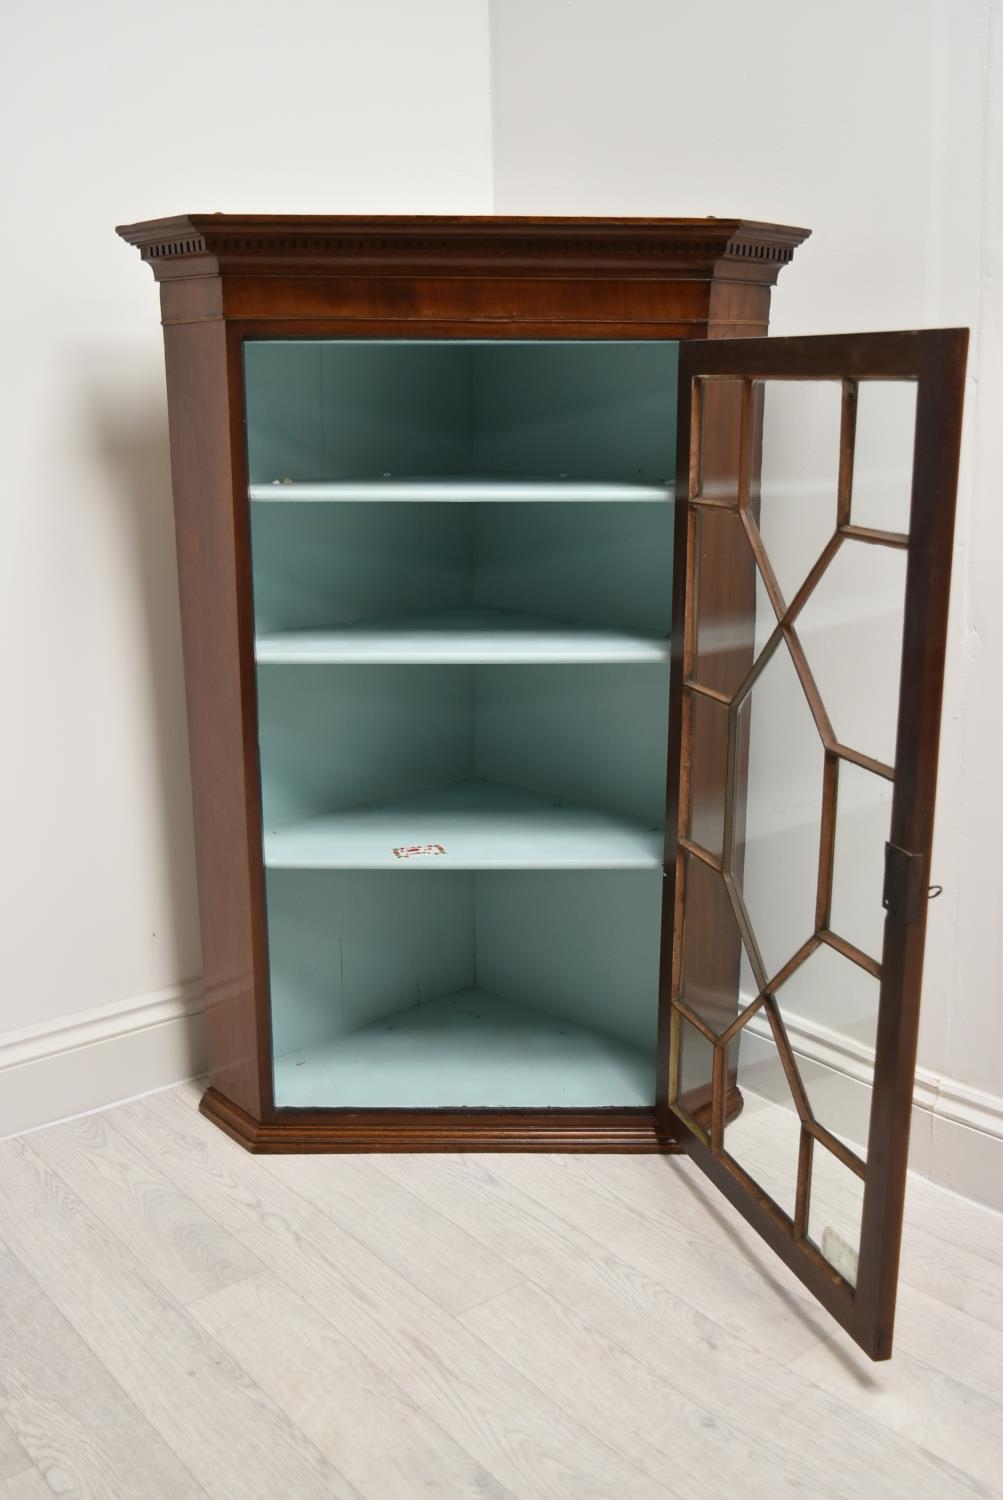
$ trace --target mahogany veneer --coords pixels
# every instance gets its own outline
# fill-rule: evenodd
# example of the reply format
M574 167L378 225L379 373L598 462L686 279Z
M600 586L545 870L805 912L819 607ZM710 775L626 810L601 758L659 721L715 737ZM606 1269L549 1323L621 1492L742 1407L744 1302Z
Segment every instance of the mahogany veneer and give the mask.
M771 289L807 230L743 220L635 218L256 216L192 214L119 227L119 234L139 249L161 286L211 1076L205 1111L253 1149L383 1149L427 1149L433 1139L443 1148L673 1150L674 1133L649 1110L538 1111L521 1114L392 1111L304 1112L274 1109L251 591L242 351L245 339L302 337L646 339L718 338L766 333ZM737 953L723 952L726 973L736 970ZM743 591L753 585L744 564Z

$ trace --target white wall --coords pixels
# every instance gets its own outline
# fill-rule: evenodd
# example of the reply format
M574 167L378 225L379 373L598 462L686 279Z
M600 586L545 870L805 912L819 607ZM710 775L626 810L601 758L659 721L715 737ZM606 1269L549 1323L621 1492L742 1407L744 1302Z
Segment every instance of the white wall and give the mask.
M5 149L2 403L5 541L0 558L5 724L0 750L3 903L0 986L0 1134L188 1075L199 1063L199 949L158 294L149 269L113 231L118 223L184 211L303 212L489 212L492 205L487 8L477 0L368 0L362 5L313 0L179 0L156 11L122 0L20 2L5 12L0 98Z
M771 327L776 334L966 324L973 334L957 538L934 875L946 892L931 908L913 1157L915 1165L948 1183L1003 1206L1003 881L999 854L1003 830L1000 760L1003 671L1003 523L998 499L1003 460L1003 283L1000 246L1003 242L1003 2L994 0L853 0L823 6L799 0L722 0L698 6L643 0L495 0L491 8L496 212L739 215L804 225L815 231L780 278Z
M924 1113L914 1137L917 1164L970 1191L1003 1193L996 1149L1003 1134L1003 1039L999 763L1003 632L997 475L1003 471L1003 204L992 188L1003 176L1003 0L853 0L825 6L798 0L720 0L700 6L638 0L492 0L469 0L285 0L182 0L155 14L119 0L10 7L0 65L4 143L3 450L7 456L7 545L0 556L7 717L0 752L4 836L0 1021L0 1134L178 1077L198 1065L199 955L157 294L149 270L112 232L116 223L183 210L490 212L516 212L741 214L808 225L815 231L774 294L775 332L968 323L975 331L957 547L935 875L947 889L932 911L921 1054Z

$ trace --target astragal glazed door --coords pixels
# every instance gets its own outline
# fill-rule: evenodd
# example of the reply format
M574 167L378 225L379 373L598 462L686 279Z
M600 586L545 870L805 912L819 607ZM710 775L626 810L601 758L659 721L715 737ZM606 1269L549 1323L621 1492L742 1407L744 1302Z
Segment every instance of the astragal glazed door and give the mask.
M870 1356L887 1359L891 1349L920 1003L967 333L963 329L841 336L692 342L681 345L675 580L659 1110L698 1164Z

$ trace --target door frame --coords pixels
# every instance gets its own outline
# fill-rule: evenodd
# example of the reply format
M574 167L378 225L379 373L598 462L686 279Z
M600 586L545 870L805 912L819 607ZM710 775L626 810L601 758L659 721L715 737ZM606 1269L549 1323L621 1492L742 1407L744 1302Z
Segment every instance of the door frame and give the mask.
M936 785L955 508L968 330L948 330L681 342L680 352L677 479L668 782L660 1001L658 1109L699 1167L870 1357L883 1360L891 1354L915 1069ZM889 852L886 848L886 906L872 1099L866 1165L856 1285L844 1279L807 1238L805 1184L810 1168L811 1142L805 1152L806 1125L802 1119L799 1173L800 1228L723 1149L721 1128L713 1135L669 1105L674 976L679 969L683 909L679 820L685 808L683 709L684 645L693 576L701 433L693 412L696 381L716 377L746 381L736 474L748 490L756 444L752 382L757 380L842 381L844 395L837 530L848 526L857 379L915 381L917 386L910 525L908 536L902 660ZM721 1047L714 1070L718 1093L728 1088ZM718 1121L724 1122L724 1098L717 1101Z

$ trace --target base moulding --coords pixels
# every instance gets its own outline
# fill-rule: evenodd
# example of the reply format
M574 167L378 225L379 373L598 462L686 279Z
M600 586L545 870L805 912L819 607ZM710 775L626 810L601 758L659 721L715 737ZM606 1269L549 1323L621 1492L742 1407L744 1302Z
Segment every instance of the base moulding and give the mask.
M683 1148L656 1117L655 1109L539 1110L317 1111L279 1110L270 1121L258 1121L210 1086L201 1099L200 1112L248 1150L257 1153L477 1152L514 1151L641 1153L677 1153Z

